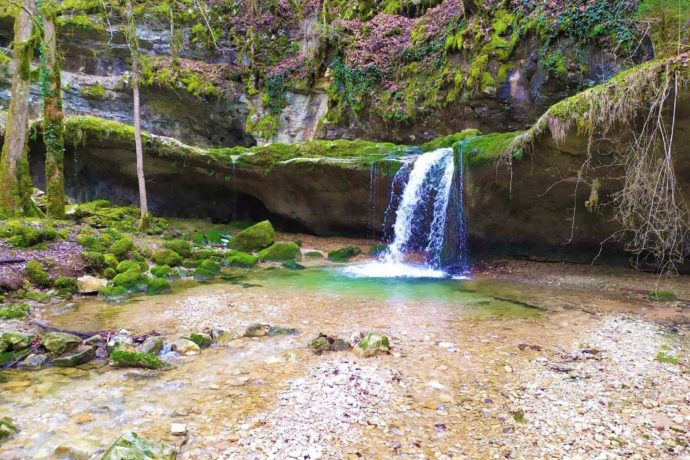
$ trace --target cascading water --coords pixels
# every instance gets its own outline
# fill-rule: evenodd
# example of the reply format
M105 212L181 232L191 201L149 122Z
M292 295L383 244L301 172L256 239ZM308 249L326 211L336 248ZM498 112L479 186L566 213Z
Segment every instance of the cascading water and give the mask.
M462 202L463 196L462 160L457 161L457 169L453 148L443 148L420 155L410 168L403 167L394 178L389 209L396 209L391 243L378 262L346 268L346 272L354 276L381 277L445 277L458 274L466 269L466 236L464 211ZM396 186L402 179L408 178L401 195L395 194Z

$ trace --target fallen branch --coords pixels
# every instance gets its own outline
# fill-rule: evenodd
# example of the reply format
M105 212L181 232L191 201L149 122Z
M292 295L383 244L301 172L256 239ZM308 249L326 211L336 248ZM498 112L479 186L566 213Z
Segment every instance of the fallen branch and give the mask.
M77 336L83 339L86 339L94 336L95 335L100 335L100 333L88 333L79 332L63 329L47 326L33 320L30 324L39 328L46 332L59 332L66 333Z
M26 262L26 259L20 259L17 258L13 259L0 259L0 265L9 264L23 263Z

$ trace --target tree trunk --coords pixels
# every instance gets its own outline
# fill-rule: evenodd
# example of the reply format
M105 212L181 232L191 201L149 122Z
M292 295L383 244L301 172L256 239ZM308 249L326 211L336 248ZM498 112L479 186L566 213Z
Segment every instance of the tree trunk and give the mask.
M32 185L29 173L27 154L27 137L29 113L29 96L31 65L34 48L32 40L32 16L35 12L35 5L33 0L23 0L15 21L15 36L13 48L13 59L11 97L7 116L5 137L0 158L0 211L10 215L25 215L38 214L38 210L31 200L32 192Z
M132 76L134 124L136 157L140 204L140 217L139 230L144 232L148 227L148 211L144 170L143 159L143 149L141 135L140 104L139 85L139 51L136 27L132 9L132 0L128 0L129 37L128 41L131 53L132 61Z
M64 149L64 131L61 89L61 81L60 66L57 56L57 46L55 30L54 13L48 10L43 14L44 32L44 44L41 77L43 97L43 137L46 150L45 170L47 203L47 216L55 218L65 218L64 182L63 173Z

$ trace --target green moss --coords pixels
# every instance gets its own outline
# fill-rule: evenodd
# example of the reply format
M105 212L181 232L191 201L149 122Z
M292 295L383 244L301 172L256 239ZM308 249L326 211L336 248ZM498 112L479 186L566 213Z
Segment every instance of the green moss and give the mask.
M131 367L153 369L160 369L165 367L165 363L155 356L149 354L120 350L112 352L109 358L110 364L116 367Z
M80 88L80 92L81 96L88 99L101 100L105 99L105 89L99 82L94 85L85 85Z
M211 336L205 333L200 332L197 332L190 334L189 339L201 348L207 348L211 346L212 340Z
M56 230L45 225L37 222L18 220L7 220L0 228L0 238L4 238L15 247L27 248L53 241L57 238L57 234Z
M183 259L178 253L170 249L164 249L158 251L154 253L153 258L154 262L158 265L178 266L182 263Z
M232 238L228 245L229 248L235 250L245 252L250 252L260 250L267 247L273 243L275 238L275 233L272 224L266 220L245 229Z
M124 259L133 248L134 250L134 245L131 239L127 236L123 236L122 238L114 242L110 248L111 253L119 259Z
M264 261L283 261L296 259L300 257L300 249L298 245L292 242L277 242L262 250L258 254L259 260Z
M31 260L27 262L24 272L24 274L29 281L35 286L40 287L49 287L51 284L50 276L39 261L35 260Z
M208 280L213 278L219 274L221 270L221 268L219 264L209 259L201 261L195 268L194 275L195 279L202 280Z
M71 277L63 276L57 276L53 284L55 289L64 294L68 293L72 294L78 291L77 283L76 279Z
M170 283L166 278L158 278L149 279L148 282L146 291L148 295L157 295L171 292L172 288Z
M657 354L655 360L662 363L665 363L677 365L680 364L680 360L672 355L668 354L663 351L662 351Z
M323 256L324 255L320 252L318 251L309 251L305 253L305 256L309 258L322 258Z
M104 269L103 273L102 273L104 278L108 279L112 279L117 275L117 271L114 268L108 267Z
M156 277L159 278L168 278L172 274L172 270L170 266L166 265L159 265L151 268L151 274Z
M104 254L104 262L105 266L111 268L116 269L119 263L118 259L112 254Z
M121 262L116 266L116 271L119 273L124 273L130 270L143 271L139 263L135 261L131 260L125 260Z
M91 31L100 34L106 32L105 26L102 24L94 22L91 18L85 15L78 15L74 16L62 16L58 17L56 23L59 28L68 29L75 29L83 31Z
M259 258L250 254L244 252L231 250L226 252L223 260L223 264L228 267L235 267L250 268L255 266L258 262Z
M8 417L2 417L0 420L0 442L1 442L9 438L17 432L19 431L13 420Z
M137 265L136 269L133 268L121 273L114 277L112 281L115 286L120 286L131 292L136 292L145 288L148 282L147 278L142 273L139 267Z
M175 239L164 242L164 248L172 250L184 258L190 257L191 253L191 244L184 240L178 239Z
M118 302L124 300L130 296L129 291L125 287L121 286L108 286L101 290L98 295L102 298L107 301L114 302Z
M512 132L508 133L495 133L473 137L467 139L459 142L454 145L455 151L463 157L463 160L469 164L480 164L497 161L503 155L510 150L516 138L522 132Z
M328 252L328 256L329 260L337 262L345 262L361 253L361 249L358 247L352 246L349 246Z
M105 266L105 257L103 253L92 251L85 251L80 254L85 263L87 267L93 270L99 270Z
M0 309L0 319L4 320L17 319L21 319L25 318L28 314L30 309L28 305L24 304L11 304L13 305L1 306Z
M457 133L437 138L420 146L421 152L427 152L439 149L452 147L456 142L480 135L480 131L476 129L467 129Z
M197 260L210 259L220 261L222 257L216 250L210 249L200 249L202 250L197 250L191 253L191 259Z
M649 299L656 301L661 301L672 302L677 300L677 296L672 292L668 291L655 290L649 293Z

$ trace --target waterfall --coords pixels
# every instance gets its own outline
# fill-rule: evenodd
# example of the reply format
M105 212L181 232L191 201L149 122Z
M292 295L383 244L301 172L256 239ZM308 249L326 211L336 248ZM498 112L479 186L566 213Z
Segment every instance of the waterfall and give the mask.
M466 228L463 204L463 176L462 159L456 162L452 148L442 148L420 155L411 165L400 168L393 181L390 203L384 221L390 222L391 213L395 209L395 220L392 226L393 234L388 247L377 263L347 268L348 272L356 276L387 277L394 276L423 277L445 277L466 271ZM406 179L405 187L398 187ZM401 194L395 192L399 189L403 190Z

